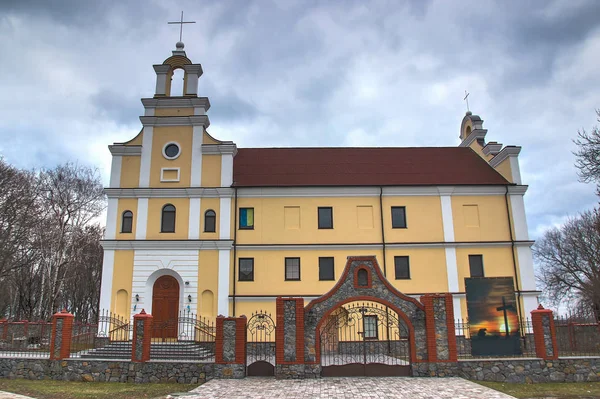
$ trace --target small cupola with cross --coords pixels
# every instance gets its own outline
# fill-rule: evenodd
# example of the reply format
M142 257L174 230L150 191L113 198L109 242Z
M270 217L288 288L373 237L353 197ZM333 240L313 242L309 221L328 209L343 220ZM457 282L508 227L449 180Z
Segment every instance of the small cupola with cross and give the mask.
M195 21L184 21L182 12L180 21L167 22L170 24L180 24L180 33L179 40L176 44L176 49L172 51L172 55L161 64L153 66L157 76L156 88L154 97L197 97L198 89L198 80L203 72L200 64L193 64L191 60L187 58L182 40L182 30L184 24L188 24L195 23ZM176 92L175 87L181 86L174 83L174 79L178 79L178 71L183 70L183 82L182 89Z

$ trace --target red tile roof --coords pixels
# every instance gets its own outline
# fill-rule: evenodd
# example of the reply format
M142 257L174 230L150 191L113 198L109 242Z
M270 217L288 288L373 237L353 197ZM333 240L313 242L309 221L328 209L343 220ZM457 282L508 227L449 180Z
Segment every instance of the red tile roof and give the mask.
M502 185L511 184L470 148L462 147L370 148L351 148L332 147L328 148L240 148L234 159L233 186L242 187L320 186L397 186L450 185Z

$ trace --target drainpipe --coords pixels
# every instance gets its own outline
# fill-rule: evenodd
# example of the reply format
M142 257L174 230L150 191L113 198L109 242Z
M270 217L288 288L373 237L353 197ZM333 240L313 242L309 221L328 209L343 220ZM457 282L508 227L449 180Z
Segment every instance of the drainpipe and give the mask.
M233 249L233 270L232 277L233 281L232 310L233 317L237 316L236 315L236 275L237 253L237 248L236 244L237 234L237 225L238 203L238 194L237 187L234 187L234 226Z
M517 289L517 301L519 317L520 321L522 317L521 294L522 296L521 291L516 264L515 247L515 242L513 234L513 229L508 199L508 186L506 186L505 200L510 237L511 243L511 247L513 266L515 280L515 284ZM519 330L522 330L521 326L519 326Z
M386 256L386 244L384 228L384 222L383 209L382 198L383 188L381 185L380 188L379 202L380 206L380 212L381 234L382 240L383 262L383 267L384 277L388 278L387 277Z

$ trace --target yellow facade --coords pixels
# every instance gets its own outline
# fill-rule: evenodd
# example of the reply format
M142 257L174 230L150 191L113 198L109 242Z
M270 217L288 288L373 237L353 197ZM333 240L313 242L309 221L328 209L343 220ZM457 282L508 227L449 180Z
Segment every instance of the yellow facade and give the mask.
M146 239L153 240L153 239L166 240L184 240L188 238L189 206L189 199L185 198L151 198L148 202L148 215ZM176 213L175 232L161 232L161 216L163 207L170 204L176 207Z
M153 136L151 164L150 171L150 187L190 187L191 167L192 127L188 126L175 126L173 127L155 127ZM166 145L173 142L178 144L181 149L181 154L175 159L166 159L163 155L163 150ZM179 169L180 176L179 181L164 182L162 172L165 169Z

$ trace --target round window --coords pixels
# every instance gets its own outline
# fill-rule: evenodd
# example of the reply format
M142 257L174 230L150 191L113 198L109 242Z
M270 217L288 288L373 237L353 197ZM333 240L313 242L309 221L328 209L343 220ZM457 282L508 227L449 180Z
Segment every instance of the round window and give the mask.
M177 158L180 153L180 149L178 145L174 143L170 143L165 146L164 150L164 154L166 158L172 159Z

